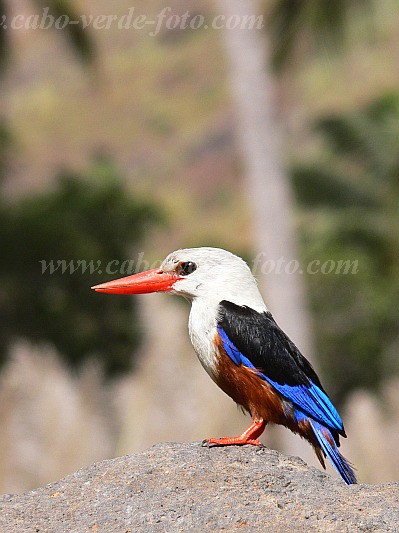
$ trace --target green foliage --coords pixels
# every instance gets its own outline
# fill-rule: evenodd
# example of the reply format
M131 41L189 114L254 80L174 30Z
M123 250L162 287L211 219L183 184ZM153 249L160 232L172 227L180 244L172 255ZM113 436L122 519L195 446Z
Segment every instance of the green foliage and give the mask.
M347 26L355 8L360 8L364 11L371 8L372 0L275 0L273 7L269 16L268 29L271 35L273 48L272 63L276 71L284 68L290 60L295 60L294 51L306 49L310 47L315 50L323 50L340 49L345 42L347 31Z
M5 176L5 172L7 167L7 163L9 155L9 149L12 144L13 138L8 122L4 119L0 119L0 186Z
M130 298L105 297L90 290L92 285L135 272L116 272L116 263L112 263L112 272L106 272L106 265L111 261L123 261L134 257L139 252L146 230L160 218L154 206L133 197L129 194L112 164L103 159L99 159L82 178L68 171L61 174L54 189L36 196L30 196L13 203L0 203L0 246L1 252L0 275L0 351L3 362L10 342L18 338L26 338L35 343L51 343L72 367L77 367L88 357L94 355L102 360L108 374L113 374L129 368L134 351L140 340L140 333L136 312L136 303ZM56 264L58 260L65 260L66 272L59 268L52 273L49 267L42 273L43 265ZM100 267L92 273L90 264Z
M347 115L326 117L317 123L316 130L325 140L325 150L319 160L308 166L295 165L292 172L297 197L303 209L303 231L305 263L316 258L320 261L346 259L358 262L358 273L325 275L321 273L308 276L315 316L316 330L321 361L337 395L341 397L356 387L376 387L384 377L399 371L396 349L399 345L399 209L399 92L380 98L367 107Z

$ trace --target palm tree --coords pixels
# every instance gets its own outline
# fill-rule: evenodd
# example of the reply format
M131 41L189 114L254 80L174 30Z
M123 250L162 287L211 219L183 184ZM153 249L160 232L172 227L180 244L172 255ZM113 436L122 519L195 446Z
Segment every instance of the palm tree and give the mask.
M292 57L296 43L306 34L315 35L329 27L328 34L336 36L343 32L346 17L356 0L339 0L335 3L322 0L277 0L273 7L267 32L263 35L257 30L228 29L224 32L227 54L229 59L231 91L235 102L239 140L246 171L247 194L250 208L253 214L255 250L267 261L277 261L282 258L289 262L298 258L297 241L293 218L295 210L292 192L282 155L282 138L276 119L276 77L271 65L283 68L287 63L287 58ZM278 321L308 357L313 360L312 336L303 280L299 273L273 272L263 280L270 308ZM254 0L218 0L218 6L226 18L238 15L242 18L257 12ZM298 451L298 444L288 433L284 438L284 449L289 452ZM308 449L304 446L300 453L309 458Z
M316 131L324 140L325 148L319 159L305 166L298 163L292 167L292 177L298 200L306 212L302 229L306 244L307 255L320 258L321 262L328 259L349 258L359 263L357 275L314 275L308 277L312 296L320 356L338 398L342 399L353 389L359 387L377 387L381 380L399 371L396 354L399 343L398 331L399 315L397 303L399 295L399 216L398 212L399 194L399 149L397 143L399 132L399 93L385 95L363 108L347 114L323 118L316 123Z

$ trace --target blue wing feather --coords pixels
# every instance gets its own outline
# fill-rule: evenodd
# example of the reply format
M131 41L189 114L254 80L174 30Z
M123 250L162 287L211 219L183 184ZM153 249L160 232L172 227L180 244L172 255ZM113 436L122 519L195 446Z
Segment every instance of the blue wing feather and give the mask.
M292 386L279 384L273 381L262 374L260 375L285 397L292 401L296 405L302 409L303 411L316 420L326 425L332 429L341 430L343 429L342 421L337 411L325 393L318 388L314 383L310 381L310 387L303 385Z
M218 332L224 348L227 354L236 365L243 365L257 371L260 378L268 382L279 392L308 415L323 424L332 429L340 431L343 430L343 423L337 411L328 397L316 384L309 380L310 385L308 386L302 384L294 385L281 384L268 378L262 371L262 369L257 369L250 360L237 349L221 326L218 326Z
M231 341L222 327L218 326L218 332L223 344L223 346L226 352L236 365L240 365L242 364L250 368L255 368L248 358L243 355L235 346Z

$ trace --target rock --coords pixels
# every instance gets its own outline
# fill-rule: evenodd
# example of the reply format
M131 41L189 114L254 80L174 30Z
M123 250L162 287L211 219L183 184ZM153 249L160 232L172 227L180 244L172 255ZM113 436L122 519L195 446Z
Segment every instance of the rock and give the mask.
M205 448L199 443L162 443L142 453L101 462L85 468L59 481L22 495L6 495L0 498L0 532L75 532L112 532L209 530L280 531L399 531L399 483L347 486L342 482L308 466L299 458L285 456L276 451L263 448L246 447Z

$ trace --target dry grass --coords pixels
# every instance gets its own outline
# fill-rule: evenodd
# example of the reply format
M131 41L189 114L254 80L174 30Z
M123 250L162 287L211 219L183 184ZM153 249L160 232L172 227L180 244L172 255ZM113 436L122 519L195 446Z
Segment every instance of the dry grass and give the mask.
M39 352L24 344L15 347L10 361L1 376L0 395L0 491L12 493L24 491L47 483L75 470L84 465L112 456L115 446L116 433L112 413L108 408L109 404L107 391L101 387L101 377L97 368L93 365L86 368L80 377L73 377L55 354L49 351Z

